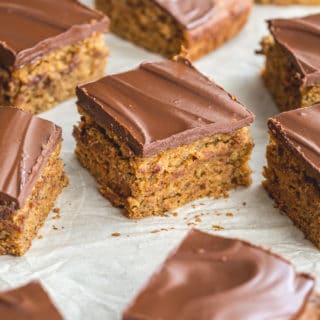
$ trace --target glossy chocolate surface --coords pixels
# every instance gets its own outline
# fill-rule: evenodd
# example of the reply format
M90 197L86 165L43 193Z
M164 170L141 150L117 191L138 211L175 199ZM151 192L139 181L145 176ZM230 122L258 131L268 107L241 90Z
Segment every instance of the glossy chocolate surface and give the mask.
M136 155L142 157L148 157L156 154L164 150L171 149L194 142L199 139L220 133L231 133L250 124L254 118L253 114L234 98L199 72L186 59L180 59L176 62L170 61L155 63L143 63L135 70L115 75L105 77L95 82L83 85L77 88L78 103L100 126L112 131L125 143L129 146Z
M315 14L301 18L289 19L275 19L269 21L269 28L276 42L287 51L292 61L298 69L300 73L305 86L320 85L320 14Z
M32 282L22 287L10 291L0 292L0 319L5 320L63 320L63 318L52 303L48 295L38 282Z
M106 32L108 29L109 21L107 17L98 12L88 8L81 4L76 0L65 0L61 1L45 0L0 0L0 65L6 67L14 67L18 68L66 45L75 43L88 37L95 32Z
M296 319L304 312L306 304L313 290L315 281L311 276L296 272L294 268L290 263L278 256L244 241L210 235L193 229L179 247L166 261L159 271L154 274L146 286L138 295L124 313L123 320L152 320L156 319L167 320L232 320L253 320L272 319L291 320Z
M268 123L271 131L300 158L304 160L309 165L319 182L320 182L320 105L319 103L310 107L298 109L282 113L270 119Z
M50 122L34 116L18 109L7 107L0 107L0 153L1 157L0 166L0 219L6 218L8 207L15 210L23 207L26 200L31 193L33 188L47 161L58 144L61 140L61 128Z

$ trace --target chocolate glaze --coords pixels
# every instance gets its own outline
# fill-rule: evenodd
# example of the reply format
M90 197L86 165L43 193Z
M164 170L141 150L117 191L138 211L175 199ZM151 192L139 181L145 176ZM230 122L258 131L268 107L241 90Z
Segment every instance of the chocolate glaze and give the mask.
M109 22L108 18L102 14L86 7L75 0L65 0L57 2L50 0L0 0L0 65L7 67L14 67L18 68L66 45L75 43L88 37L95 32L105 32L108 30Z
M305 161L312 173L320 184L320 138L319 140L320 132L320 104L316 104L311 107L293 110L286 112L284 112L268 120L268 126L275 136L276 136L287 146L301 159Z
M189 61L181 58L177 61L168 61L157 63L142 63L138 69L120 74L105 77L95 82L83 85L77 88L78 103L100 126L112 131L126 143L137 156L148 157L168 149L172 149L218 133L231 133L251 123L254 118L253 114L249 111L233 97L192 67Z
M149 320L153 319L170 320L232 320L267 320L271 319L292 320L301 315L313 290L315 281L311 276L296 272L293 266L285 260L263 249L237 239L231 239L210 235L193 229L188 235L176 251L166 261L159 271L152 277L147 285L134 300L124 313L123 320Z
M289 19L277 19L269 21L269 28L276 42L288 52L291 59L297 68L302 77L303 83L306 86L320 85L320 40L319 42L320 34L320 14L315 14L301 18Z
M155 0L156 3L168 12L181 24L187 29L191 29L196 27L208 21L215 12L216 6L216 0L201 0L203 1L195 0Z
M18 289L0 293L0 319L7 320L63 320L61 315L52 303L48 295L42 287L39 282L32 282Z
M1 157L0 166L0 219L4 219L15 210L23 207L26 200L31 193L33 188L47 161L58 144L61 140L62 129L51 122L39 118L15 108L7 107L2 107L0 110L0 153Z

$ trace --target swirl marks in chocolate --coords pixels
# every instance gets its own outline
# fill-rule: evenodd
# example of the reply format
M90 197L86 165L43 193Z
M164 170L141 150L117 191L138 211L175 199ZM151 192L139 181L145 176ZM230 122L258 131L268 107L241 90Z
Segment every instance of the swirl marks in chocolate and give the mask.
M209 20L214 13L215 9L215 4L216 0L163 0L156 0L156 3L168 12L187 29L191 29L196 27L204 23Z
M60 314L52 303L49 297L42 287L39 282L31 282L29 284L17 289L0 293L0 319L7 320L44 320L42 319L51 320L64 320Z
M283 141L290 149L294 151L296 155L308 163L320 181L320 142L319 138L320 134L320 104L316 104L310 107L298 109L282 113L268 120L269 127L275 135Z
M276 42L284 48L289 54L292 60L298 69L302 76L305 86L311 86L320 84L320 14L315 14L301 18L289 19L275 19L269 21L269 28Z
M161 269L152 277L147 285L134 300L124 313L123 320L147 320L152 319L175 320L228 320L232 319L243 320L290 320L295 319L302 313L314 287L314 278L305 274L296 273L292 265L280 257L260 248L240 240L220 237L193 230L188 235L177 250L167 259Z
M88 37L95 32L107 32L109 23L108 18L99 12L90 9L81 4L76 0L65 0L58 3L51 0L9 0L11 1L0 0L0 65L7 67L21 67L30 62L66 45L75 43Z
M35 183L52 152L53 152L61 138L61 128L48 121L41 119L17 109L3 106L0 110L0 153L1 157L0 166L0 202L3 201L7 203L13 202L15 209L22 208L26 199L31 193ZM0 218L2 217L0 211Z
M250 124L253 120L254 115L235 99L214 83L200 73L187 60L181 59L177 61L168 61L157 63L143 63L138 69L120 74L105 77L95 82L83 85L77 88L78 102L80 106L96 120L99 125L113 131L124 141L128 144L137 156L148 157L167 149L172 149L218 133L230 133Z

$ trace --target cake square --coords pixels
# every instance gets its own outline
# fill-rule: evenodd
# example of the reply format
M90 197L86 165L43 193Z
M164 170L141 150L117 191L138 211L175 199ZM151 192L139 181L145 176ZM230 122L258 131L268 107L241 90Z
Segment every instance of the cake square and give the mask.
M228 320L235 319L239 320L258 319L305 320L318 319L319 306L315 311L316 300L310 301L315 282L312 276L302 273L297 273L292 264L280 257L262 248L241 240L219 237L196 230L192 230L173 253L169 256L161 267L151 278L137 296L133 300L123 314L123 320L149 320L153 319L170 320L174 319L179 320Z
M3 107L0 111L0 153L1 157L0 166L0 254L23 255L29 248L33 239L44 222L57 197L68 182L63 169L63 162L59 157L62 139L62 129L51 122L39 118L15 108Z
M320 131L320 103L307 108L288 111L280 114L270 119L268 123L270 131L270 143L267 148L267 166L264 170L265 181L264 186L269 194L275 201L280 210L290 217L290 218L317 247L320 248L320 143L319 139Z
M241 185L248 186L251 182L251 171L248 164L253 145L247 126L253 121L254 115L234 98L195 69L187 60L181 58L176 61L168 61L157 63L143 63L136 69L120 74L105 77L95 82L77 87L78 105L81 121L73 131L77 142L76 153L81 163L98 180L100 192L116 206L124 207L128 218L140 218L152 215L162 215L165 211L174 209L192 200L207 196L217 197L227 196L229 190Z
M54 0L16 0L6 1L0 0L0 106L16 106L32 113L37 113L45 111L62 101L74 95L74 89L78 84L101 77L104 73L108 50L104 42L103 34L108 31L109 21L103 14L88 8L75 0L68 0L60 1L58 6Z
M269 28L271 35L264 38L262 42L262 49L260 53L266 56L266 64L262 74L266 86L280 109L284 111L307 106L320 102L320 14L314 14L302 18L284 19L274 19L268 21Z
M0 319L7 320L42 320L46 319L51 320L62 320L64 319L53 304L50 298L39 282L34 281L22 287L10 291L0 292Z
M163 55L169 58L184 54L189 60L194 60L199 58L220 46L240 32L247 21L251 11L253 0L178 0L174 1L168 0L136 0L132 1L104 0L95 0L97 8L106 13L111 18L111 30L117 35L149 50Z

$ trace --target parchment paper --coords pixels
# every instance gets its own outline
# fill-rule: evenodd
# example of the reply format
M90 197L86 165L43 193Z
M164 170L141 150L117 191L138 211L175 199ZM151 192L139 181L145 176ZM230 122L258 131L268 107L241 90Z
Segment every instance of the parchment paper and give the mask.
M39 233L43 238L34 240L32 247L25 256L18 258L6 256L0 257L0 291L24 284L32 279L40 279L67 320L112 320L119 319L123 309L167 255L182 239L190 228L194 226L205 231L232 237L239 237L270 248L294 262L298 269L320 276L320 253L286 217L279 214L261 186L262 177L261 173L265 160L265 147L267 140L266 119L278 111L260 80L259 73L263 63L263 58L255 55L254 50L258 49L261 37L268 33L264 20L268 18L297 16L319 11L320 7L291 7L255 6L250 21L241 34L220 49L199 61L194 65L236 96L256 114L257 118L251 129L256 145L251 163L254 182L250 188L236 190L230 194L230 198L217 201L202 199L177 210L178 215L164 218L150 218L139 221L131 221L124 217L119 209L115 209L98 192L96 182L79 164L74 155L74 141L71 134L73 125L78 121L74 98L41 116L51 120L62 126L64 131L64 141L62 155L66 165L66 170L71 182L57 201L56 206L61 209L61 219L53 219L54 213L49 216L46 223ZM109 34L106 39L111 51L107 69L108 73L115 73L133 68L143 61L162 59ZM121 233L117 238L111 235L115 233Z

